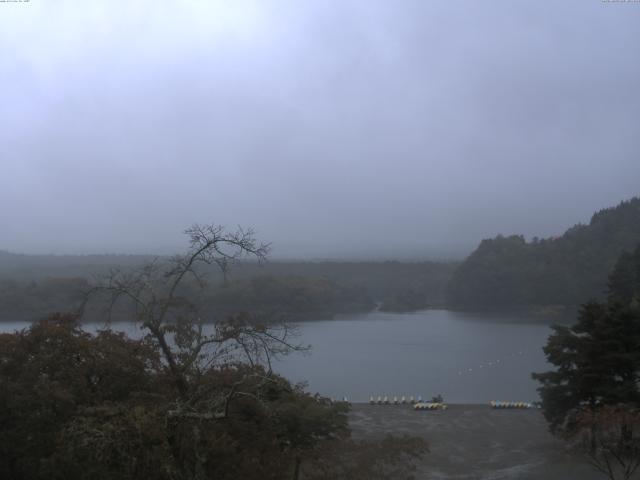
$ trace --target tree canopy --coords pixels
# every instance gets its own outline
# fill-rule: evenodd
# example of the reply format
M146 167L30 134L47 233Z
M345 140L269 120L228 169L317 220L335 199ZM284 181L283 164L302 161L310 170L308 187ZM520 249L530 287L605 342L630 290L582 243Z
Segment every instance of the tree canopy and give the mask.
M152 339L132 340L109 330L99 331L95 336L84 332L72 316L55 315L18 334L0 334L0 422L3 434L0 438L0 477L16 479L43 479L236 478L289 478L295 458L310 454L324 441L339 441L348 437L346 406L307 394L299 387L290 385L286 380L257 366L227 364L204 370L198 377L189 377L187 395L180 391Z
M621 256L609 278L608 300L604 303L590 302L582 306L576 324L570 327L556 325L544 349L548 361L557 368L553 371L532 374L541 384L540 391L543 411L553 433L567 439L584 454L593 466L613 480L617 478L629 479L640 466L640 244L636 249Z
M535 238L528 242L520 235L504 236L483 240L478 247L456 270L449 284L449 302L455 306L466 308L488 307L492 308L543 305L578 305L589 299L602 300L606 289L606 280L621 254L634 248L640 241L640 198L634 198L615 207L602 210L593 215L588 225L576 225L565 232L563 236L544 239Z
M576 323L571 327L555 326L544 350L549 362L556 366L556 370L544 373L536 373L532 376L542 384L539 389L542 399L543 411L553 431L570 431L572 427L573 413L583 407L594 408L603 405L630 404L640 406L640 284L640 245L633 252L622 255L610 277L608 301L604 303L590 302L583 305Z

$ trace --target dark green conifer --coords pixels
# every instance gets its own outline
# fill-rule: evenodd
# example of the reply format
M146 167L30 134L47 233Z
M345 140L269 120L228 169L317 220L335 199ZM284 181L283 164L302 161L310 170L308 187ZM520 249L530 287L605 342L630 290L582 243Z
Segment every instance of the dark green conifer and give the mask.
M553 431L571 432L576 411L586 408L596 409L601 406L610 405L640 406L640 303L640 244L634 252L622 255L610 277L607 303L590 302L582 306L577 323L570 327L556 326L544 350L549 362L557 367L554 371L533 374L533 378L541 382L540 391L544 413Z

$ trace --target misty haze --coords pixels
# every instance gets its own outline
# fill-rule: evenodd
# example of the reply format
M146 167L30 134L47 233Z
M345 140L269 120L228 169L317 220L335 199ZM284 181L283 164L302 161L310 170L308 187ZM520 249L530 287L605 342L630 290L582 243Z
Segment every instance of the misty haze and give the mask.
M309 1L269 0L138 2L28 0L0 2L0 479L296 479L637 479L640 472L640 2L607 0L527 1Z

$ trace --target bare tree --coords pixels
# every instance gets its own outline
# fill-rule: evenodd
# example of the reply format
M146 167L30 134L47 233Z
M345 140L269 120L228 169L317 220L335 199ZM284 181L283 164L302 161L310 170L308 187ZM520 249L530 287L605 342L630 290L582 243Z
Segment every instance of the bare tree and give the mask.
M581 410L575 417L575 428L570 435L571 445L585 456L593 467L605 475L611 480L621 479L626 480L631 479L640 466L640 412L637 408L624 405L602 406L598 408Z
M268 376L271 372L271 359L276 356L305 348L292 343L292 329L285 324L261 324L246 314L232 316L221 322L206 325L198 312L197 295L207 287L206 276L210 266L217 267L227 279L231 266L243 258L253 258L260 262L264 262L271 246L256 240L252 229L229 232L219 225L195 225L184 231L191 241L187 253L164 260L157 258L134 270L114 270L99 280L86 294L82 309L96 296L106 297L111 311L119 301L126 300L133 305L134 319L149 338L155 342L160 350L167 367L184 402L188 401L193 393L192 380L212 367L237 364L264 365ZM235 388L218 399L219 412L209 415L224 415L230 395L241 395L240 388Z
M211 266L220 270L226 279L231 266L242 258L251 257L261 262L265 260L270 245L256 242L253 231L239 228L232 233L217 225L194 225L185 231L191 241L188 251L167 260L156 259L134 270L114 270L99 280L87 293L81 311L96 296L108 299L109 313L119 301L126 300L134 306L134 319L145 333L145 339L151 340L160 351L166 368L176 388L177 396L166 412L166 425L170 433L168 439L174 458L187 478L200 478L209 452L200 440L209 429L204 430L206 422L219 421L230 416L230 406L235 399L250 399L258 405L265 405L264 396L270 387L289 389L288 383L272 373L272 357L306 349L292 342L292 330L285 324L263 324L245 314L231 316L223 321L205 324L198 311L197 294L206 288L206 275Z

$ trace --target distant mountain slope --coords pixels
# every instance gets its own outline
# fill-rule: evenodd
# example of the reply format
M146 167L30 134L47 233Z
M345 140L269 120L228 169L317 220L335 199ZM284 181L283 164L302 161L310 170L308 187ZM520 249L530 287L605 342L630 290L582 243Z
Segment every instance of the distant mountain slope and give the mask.
M210 317L240 311L247 311L274 314L300 319L327 318L336 313L347 313L370 310L379 301L386 309L402 311L444 305L446 286L456 265L452 263L437 262L292 262L275 261L260 265L255 262L242 262L233 266L229 285L222 287L222 276L216 268L209 269L210 285L201 307ZM81 299L81 293L95 277L114 269L135 268L154 257L136 255L20 255L0 250L0 321L33 320L44 316L53 311L67 311L77 308ZM120 309L114 318L123 319L130 315L130 310Z
M114 268L125 268L138 266L147 261L153 260L154 256L146 255L117 255L113 254L97 255L36 255L16 254L0 249L0 280L7 279L16 279L35 280L50 277L91 277L97 274L103 274Z
M606 288L607 278L621 254L634 249L640 242L640 198L635 197L614 207L601 210L593 215L588 225L577 225L569 229L560 237L526 242L522 236L504 236L483 240L475 251L456 269L448 286L449 304L464 308L480 307L485 308L496 308L539 305L578 305L590 299L602 299Z

